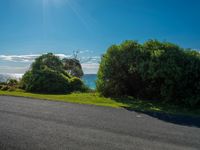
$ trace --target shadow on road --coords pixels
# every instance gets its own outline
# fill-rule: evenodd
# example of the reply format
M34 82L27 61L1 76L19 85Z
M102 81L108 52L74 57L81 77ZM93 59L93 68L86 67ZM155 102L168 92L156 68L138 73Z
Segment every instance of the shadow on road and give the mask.
M196 127L200 128L200 117L183 115L175 115L168 113L163 113L166 112L170 112L174 113L178 111L183 113L184 114L190 113L195 114L196 111L199 115L199 111L191 110L189 110L185 108L182 106L177 106L173 104L165 103L158 101L141 100L137 100L133 98L116 98L112 100L114 100L116 101L124 104L128 106L126 107L122 107L125 108L127 110L145 114L155 118L159 119L163 121L186 126ZM151 108L156 108L163 112L156 112L148 111L146 110L151 110Z
M200 117L182 116L184 115L174 115L165 113L155 112L148 112L135 110L130 108L124 107L127 110L132 111L136 111L134 112L145 114L158 119L163 121L175 124L187 126L193 127L197 127L200 128Z

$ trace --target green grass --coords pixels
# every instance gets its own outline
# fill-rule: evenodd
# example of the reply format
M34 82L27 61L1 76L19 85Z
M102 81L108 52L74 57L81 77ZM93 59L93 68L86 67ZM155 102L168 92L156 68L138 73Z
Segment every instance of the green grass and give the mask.
M39 94L29 93L22 91L18 90L16 91L0 91L0 95L9 96L15 96L33 98L47 100L58 101L74 103L85 104L95 105L100 106L104 106L118 108L124 108L132 110L136 110L146 112L144 111L157 112L162 112L172 114L184 115L195 116L200 116L200 110L198 109L194 110L185 108L180 106L169 104L164 103L156 101L148 101L138 100L131 98L115 99L102 97L97 93L75 93L63 95L42 94Z

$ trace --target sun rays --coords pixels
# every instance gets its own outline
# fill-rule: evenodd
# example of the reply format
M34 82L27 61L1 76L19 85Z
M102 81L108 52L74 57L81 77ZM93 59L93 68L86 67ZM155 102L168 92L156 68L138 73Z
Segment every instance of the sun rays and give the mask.
M90 15L85 12L81 7L77 1L78 0L43 0L43 21L45 25L46 23L46 16L48 15L49 7L54 7L60 9L58 8L64 7L68 7L68 9L70 9L80 21L85 28L89 31L91 31L91 20L93 20L90 16Z

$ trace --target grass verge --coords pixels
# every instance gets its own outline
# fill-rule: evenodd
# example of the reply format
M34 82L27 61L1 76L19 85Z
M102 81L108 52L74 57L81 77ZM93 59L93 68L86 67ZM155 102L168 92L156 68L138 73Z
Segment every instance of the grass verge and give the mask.
M164 113L180 115L193 116L200 116L200 110L198 109L195 110L186 108L180 106L169 104L164 103L156 101L149 101L137 100L132 98L122 99L115 99L102 97L97 93L75 93L63 95L43 94L39 94L29 93L22 91L17 90L19 91L0 91L0 95L7 96L12 96L25 97L39 99L57 101L68 102L72 103L87 104L100 106L104 106L118 108L125 108L129 110L135 110L143 112L149 111L147 112L160 112Z

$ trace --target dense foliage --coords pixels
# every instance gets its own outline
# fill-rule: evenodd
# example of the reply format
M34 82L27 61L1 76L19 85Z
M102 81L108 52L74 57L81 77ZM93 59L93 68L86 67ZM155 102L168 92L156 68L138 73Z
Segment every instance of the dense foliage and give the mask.
M78 78L74 77L70 75L65 71L64 66L61 60L56 56L51 53L49 53L36 58L30 69L30 70L25 73L21 81L21 88L25 90L30 92L45 93L68 93L74 91L79 91L84 86L82 81ZM77 83L71 82L75 80L79 83Z
M186 50L174 44L166 42L161 42L154 40L150 40L143 44L139 44L138 42L134 41L126 41L120 45L114 45L110 47L105 55L103 55L98 73L97 89L102 95L107 96L132 96L140 98L151 99L157 99L165 101L172 101L176 103L181 103L186 104L189 106L196 106L200 104L200 56L199 52L194 51L190 50Z
M79 60L78 60L74 58L66 58L62 60L63 64L64 64L64 68L70 75L80 78L84 75L83 72L82 67Z
M7 91L13 91L17 89L18 88L18 84L19 84L17 80L15 79L8 79L7 82L1 82L0 85L0 90L5 91L9 90Z

